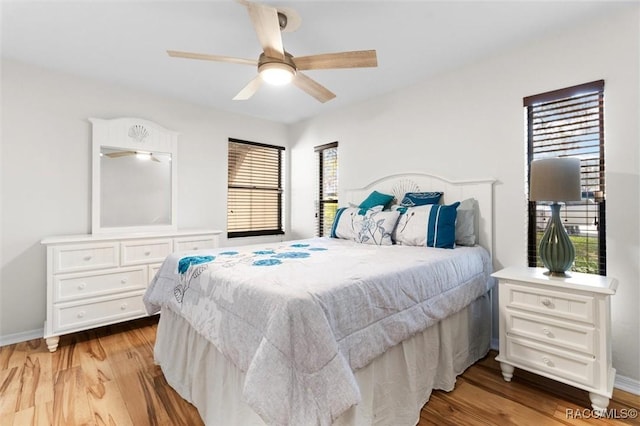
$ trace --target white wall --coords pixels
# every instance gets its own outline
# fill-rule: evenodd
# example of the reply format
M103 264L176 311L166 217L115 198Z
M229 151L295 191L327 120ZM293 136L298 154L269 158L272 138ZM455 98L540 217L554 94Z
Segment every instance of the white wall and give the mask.
M292 147L292 232L294 237L308 237L314 234L313 214L315 179L308 171L314 167L313 146L339 140L339 189L360 187L381 176L410 171L424 171L455 179L494 177L498 180L495 190L495 266L526 265L525 128L522 99L526 96L600 79L605 79L605 132L608 274L620 280L618 291L612 302L614 366L620 375L640 381L640 323L638 304L640 300L640 237L639 216L640 179L639 148L640 7L634 6L632 10L556 34L519 49L431 78L416 86L295 125L289 130Z
M42 329L45 316L45 249L39 244L42 238L54 235L87 233L91 231L91 128L88 117L113 118L129 116L147 119L180 133L178 141L178 227L183 228L201 228L226 229L227 142L229 137L287 146L287 129L285 125L219 111L152 95L127 88L108 85L7 60L2 61L2 160L0 173L2 209L0 228L0 267L0 337ZM224 237L221 244L228 244Z

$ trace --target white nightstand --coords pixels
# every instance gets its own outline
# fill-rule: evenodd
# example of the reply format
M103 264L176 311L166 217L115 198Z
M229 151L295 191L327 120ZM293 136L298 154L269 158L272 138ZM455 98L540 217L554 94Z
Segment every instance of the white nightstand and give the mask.
M546 270L541 268L509 267L493 274L499 281L499 306L500 352L496 360L500 362L504 381L512 381L514 366L558 381L588 391L593 409L601 413L605 411L611 398L615 374L611 358L611 341L610 296L615 294L618 280L608 277L570 272L570 277L553 277L543 274Z

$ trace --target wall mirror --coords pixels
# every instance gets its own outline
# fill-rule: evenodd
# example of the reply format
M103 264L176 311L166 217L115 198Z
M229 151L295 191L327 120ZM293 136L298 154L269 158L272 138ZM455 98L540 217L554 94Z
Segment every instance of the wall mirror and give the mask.
M158 231L176 229L177 147L177 134L149 121L135 118L124 118L105 120L92 118L93 132L92 177L92 233Z

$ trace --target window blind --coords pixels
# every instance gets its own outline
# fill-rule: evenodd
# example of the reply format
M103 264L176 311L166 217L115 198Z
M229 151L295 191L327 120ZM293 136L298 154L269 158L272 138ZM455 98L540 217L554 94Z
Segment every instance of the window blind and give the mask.
M581 173L582 200L578 202L567 202L561 209L561 217L573 243L576 253L573 271L606 275L606 255L604 130L604 80L592 82L524 98L527 115L528 138L528 164L537 159L553 157L575 157L581 160ZM528 201L528 256L529 266L543 266L537 253L540 240L550 218L550 208L545 203Z
M329 236L338 205L338 142L328 143L314 148L316 155L318 175L318 192L316 218L318 236Z
M228 191L227 200L228 216L227 230L229 238L248 236L283 234L282 219L282 154L285 148L276 146L233 139L229 139L228 156Z

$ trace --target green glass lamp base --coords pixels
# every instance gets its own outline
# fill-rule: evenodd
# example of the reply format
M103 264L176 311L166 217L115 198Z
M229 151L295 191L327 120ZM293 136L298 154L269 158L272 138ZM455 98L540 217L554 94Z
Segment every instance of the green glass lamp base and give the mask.
M549 275L554 276L567 276L566 271L570 269L575 259L575 250L570 238L563 225L560 216L560 205L554 202L551 206L552 215L544 234L543 235L539 247L539 253L543 264L549 271Z

